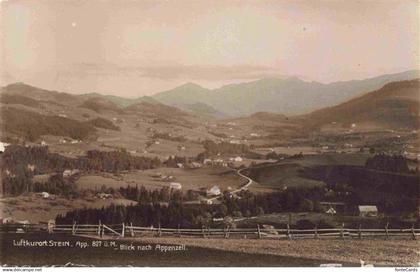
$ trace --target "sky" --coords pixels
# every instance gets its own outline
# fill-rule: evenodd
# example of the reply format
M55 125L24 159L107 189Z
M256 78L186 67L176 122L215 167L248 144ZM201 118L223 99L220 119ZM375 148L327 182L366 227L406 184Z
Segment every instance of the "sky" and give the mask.
M157 1L83 0L3 0L0 5L0 85L16 82L23 82L43 88L76 93L96 92L129 97L148 95L170 89L187 82L194 82L208 88L216 88L226 84L250 81L268 77L282 77L297 76L305 80L327 82L367 78L388 73L395 73L419 68L419 2L414 0L367 0L363 1L279 0L197 0Z

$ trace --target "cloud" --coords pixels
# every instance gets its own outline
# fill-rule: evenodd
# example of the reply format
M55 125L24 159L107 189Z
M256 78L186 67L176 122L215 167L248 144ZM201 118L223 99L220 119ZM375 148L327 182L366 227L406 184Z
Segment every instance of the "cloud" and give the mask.
M82 63L71 66L60 73L67 74L89 76L114 76L118 75L123 76L139 76L137 77L165 80L183 79L190 80L220 81L236 79L241 80L249 80L258 79L266 77L283 77L284 75L276 68L266 66L250 65L218 66L220 65L156 65L134 66L126 66L122 67L117 65L109 64Z

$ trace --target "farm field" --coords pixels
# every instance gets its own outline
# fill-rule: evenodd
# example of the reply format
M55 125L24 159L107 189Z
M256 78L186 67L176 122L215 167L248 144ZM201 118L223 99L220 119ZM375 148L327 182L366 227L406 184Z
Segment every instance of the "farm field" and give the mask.
M229 187L236 188L245 183L243 179L236 175L235 171L226 168L212 167L205 167L197 169L167 168L163 168L140 171L135 171L121 174L121 176L117 178L111 175L107 175L106 177L93 175L82 176L77 182L80 189L98 189L103 185L108 187L117 188L129 186L143 186L149 189L158 189L169 186L169 182L176 182L182 184L182 190L197 190L202 187L207 187L216 185L225 190ZM167 176L173 176L172 180L165 181L158 177L156 177L160 174Z
M63 214L74 209L87 208L100 208L114 204L118 204L125 205L134 204L137 202L125 199L107 199L91 198L87 199L82 198L70 200L62 197L58 197L54 199L44 199L34 194L28 194L15 197L4 198L0 199L0 210L3 218L11 217L15 220L22 221L27 220L31 223L46 222L51 219L55 219L58 214Z
M365 164L366 160L369 156L366 154L356 153L354 154L333 154L311 155L306 155L300 159L288 159L279 163L257 167L251 170L250 176L254 178L261 186L270 186L276 188L284 188L284 186L291 187L309 187L320 186L324 184L322 181L306 178L301 175L301 171L307 167L311 167L321 165L352 165L361 166Z

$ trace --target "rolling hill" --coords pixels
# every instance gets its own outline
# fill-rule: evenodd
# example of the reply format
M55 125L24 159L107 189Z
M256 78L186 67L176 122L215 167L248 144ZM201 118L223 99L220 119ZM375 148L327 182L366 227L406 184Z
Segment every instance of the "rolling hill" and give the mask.
M417 78L416 80L402 81L389 83L377 90L333 107L325 108L300 117L307 128L317 128L329 123L334 122L349 126L351 124L364 124L386 128L396 128L394 129L405 128L418 129L420 118L419 112L420 94L420 82Z

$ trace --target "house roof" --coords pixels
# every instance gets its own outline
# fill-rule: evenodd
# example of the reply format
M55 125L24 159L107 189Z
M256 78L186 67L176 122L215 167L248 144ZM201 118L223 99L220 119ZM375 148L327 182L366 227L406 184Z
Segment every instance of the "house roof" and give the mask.
M376 206L374 205L359 205L358 208L360 212L378 212L378 210Z

